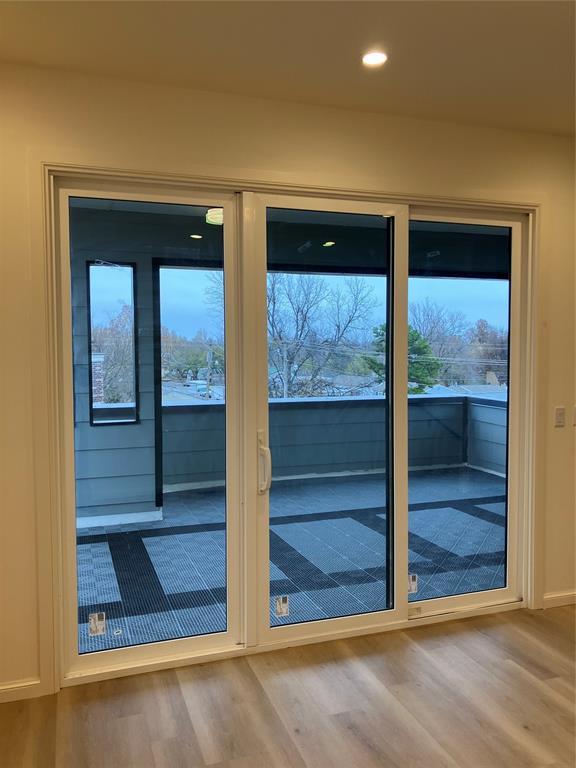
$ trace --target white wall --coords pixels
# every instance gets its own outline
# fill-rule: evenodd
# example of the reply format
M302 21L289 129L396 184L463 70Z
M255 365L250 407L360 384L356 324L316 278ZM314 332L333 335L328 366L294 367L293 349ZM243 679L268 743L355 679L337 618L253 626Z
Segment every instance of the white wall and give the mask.
M552 428L553 405L574 403L574 233L573 144L565 138L387 117L99 79L30 68L7 67L0 83L0 146L1 298L0 305L2 450L0 456L0 687L29 680L36 695L51 688L51 641L48 569L50 546L48 463L50 459L45 396L48 381L44 308L44 257L40 160L140 170L212 175L418 194L542 203L537 305L538 407L537 442L538 464L537 505L546 517L544 592L574 591L574 430Z

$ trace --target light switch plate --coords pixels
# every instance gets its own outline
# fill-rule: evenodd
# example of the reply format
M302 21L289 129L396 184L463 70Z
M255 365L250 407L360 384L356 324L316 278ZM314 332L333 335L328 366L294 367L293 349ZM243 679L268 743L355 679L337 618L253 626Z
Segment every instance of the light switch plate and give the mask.
M566 411L565 407L561 406L557 406L554 410L554 427L565 427L566 421Z

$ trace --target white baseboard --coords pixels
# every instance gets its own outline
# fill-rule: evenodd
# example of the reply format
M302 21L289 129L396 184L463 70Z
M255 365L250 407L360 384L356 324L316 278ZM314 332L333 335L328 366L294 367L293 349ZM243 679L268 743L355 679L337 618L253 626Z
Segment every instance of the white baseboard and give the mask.
M77 530L95 527L104 527L125 524L141 523L159 521L163 519L163 507L150 511L134 513L121 513L110 515L106 515L83 517L78 517L76 521Z
M576 604L576 591L564 591L545 593L543 600L543 607L544 609L569 605Z
M41 681L36 678L18 680L0 684L0 704L30 698L38 697L44 693L41 689Z

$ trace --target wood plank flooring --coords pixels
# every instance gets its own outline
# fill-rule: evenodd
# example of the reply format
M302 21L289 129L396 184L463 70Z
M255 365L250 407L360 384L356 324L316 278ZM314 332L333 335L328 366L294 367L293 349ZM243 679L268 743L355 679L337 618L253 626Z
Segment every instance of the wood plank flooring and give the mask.
M539 611L520 611L315 645L68 688L53 696L0 706L0 765L4 768L296 768L569 768L575 767L575 608L567 607Z

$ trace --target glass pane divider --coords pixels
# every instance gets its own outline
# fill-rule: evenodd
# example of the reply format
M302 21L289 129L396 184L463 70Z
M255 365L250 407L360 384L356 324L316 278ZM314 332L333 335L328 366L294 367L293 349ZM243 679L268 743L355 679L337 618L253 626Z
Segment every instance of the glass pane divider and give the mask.
M249 192L244 192L239 195L238 203L241 226L240 240L239 279L241 287L240 319L242 394L242 588L241 606L242 626L241 639L248 647L257 645L260 633L261 599L263 575L262 568L266 561L262 551L260 520L266 512L267 497L257 494L258 460L258 432L263 424L259 406L258 388L262 367L258 328L262 320L262 310L258 303L260 294L258 276L266 266L262 264L261 231L261 212L256 194Z
M393 491L394 519L394 603L400 619L408 619L408 443L406 394L408 387L407 353L408 349L408 239L409 211L407 206L399 206L394 221L393 294L393 383L392 422L393 432L392 439L394 484Z

